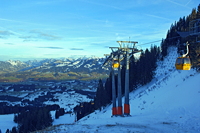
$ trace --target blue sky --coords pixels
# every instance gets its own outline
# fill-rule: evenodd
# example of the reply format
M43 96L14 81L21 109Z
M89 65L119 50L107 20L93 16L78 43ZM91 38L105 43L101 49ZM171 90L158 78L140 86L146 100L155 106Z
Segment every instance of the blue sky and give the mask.
M60 58L74 56L90 56L92 55L100 57L111 52L110 47L116 47L120 45L115 41L128 41L129 39L132 41L138 41L138 45L159 40L165 38L166 34L172 23L179 20L179 18L190 14L193 8L197 8L200 3L199 0L121 0L1 0L0 3L0 60L23 60L49 58ZM147 45L140 45L144 48L149 47L151 44ZM156 43L151 43L156 45L160 45L160 42Z

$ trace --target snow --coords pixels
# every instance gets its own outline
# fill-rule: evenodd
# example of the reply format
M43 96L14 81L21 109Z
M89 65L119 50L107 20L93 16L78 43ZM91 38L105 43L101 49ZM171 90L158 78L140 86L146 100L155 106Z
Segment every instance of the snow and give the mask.
M174 62L175 64L176 59L178 56L177 51L177 47L169 47L168 50L168 54L164 59L163 61L158 61L157 64L158 66L156 72L155 78L158 79L161 77L167 75L165 74L169 74L173 71L175 71L175 67Z
M75 123L59 125L53 129L46 129L46 132L50 133L55 132L71 132L75 133L82 132L86 133L95 132L101 133L110 132L120 133L123 132L127 133L128 132L167 133L183 133L187 132L192 133L196 133L200 132L200 103L199 105L200 97L200 73L198 73L194 70L186 71L175 70L174 65L174 59L177 57L176 48L169 48L169 55L162 62L158 62L158 67L156 71L156 75L154 80L148 84L139 88L136 90L130 93L130 106L131 116L127 117L111 117L112 113L112 105L108 106L101 111L96 110L95 112L86 116L77 122Z
M87 64L83 66L86 68L90 68L96 64Z
M63 63L64 64L59 64L55 66L57 67L62 67L67 65Z
M149 84L140 88L144 94L139 91L131 92L130 95L131 117L111 117L111 111L112 105L108 106L104 110L95 112L83 118L79 121L75 123L70 123L73 125L61 125L52 131L48 132L53 132L59 130L59 132L87 132L85 133L94 132L102 133L105 132L113 132L117 133L126 132L137 132L160 133L160 132L167 133L172 133L174 132L179 133L186 132L195 133L200 132L200 106L198 103L200 100L200 84L199 80L200 78L200 74L196 72L192 70L190 71L176 71L169 76L162 82L152 90L152 83ZM155 84L158 82L154 82Z
M12 65L14 65L12 66L16 65L18 64L14 61L8 60L10 61L6 61L8 62Z
M56 101L47 101L43 103L47 105L58 104L61 108L65 108L65 111L72 111L74 107L80 103L81 102L89 102L92 100L85 95L82 95L78 93L75 93L75 91L71 91L69 92L63 92L62 94L58 93L53 96L58 99L60 100Z
M42 92L41 91L37 91L39 92L30 93L23 99L27 99L31 101L34 101L34 99L40 97L38 96L42 96Z
M7 129L11 130L12 128L12 127L16 126L17 128L17 126L16 122L15 124L13 120L14 118L14 114L10 114L6 115L0 115L0 131L1 129L2 133L5 133Z
M16 66L19 64L25 64L23 62L17 61L8 60L7 63L8 61L11 65Z
M76 65L80 63L80 61L77 61L72 64L75 65Z

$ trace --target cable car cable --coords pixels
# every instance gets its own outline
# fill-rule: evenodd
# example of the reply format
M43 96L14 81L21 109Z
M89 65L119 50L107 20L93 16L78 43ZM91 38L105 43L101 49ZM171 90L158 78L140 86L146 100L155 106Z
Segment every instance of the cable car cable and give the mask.
M166 40L168 40L176 38L181 37L180 35L178 36L177 36L169 38L164 39L151 42L149 42L142 44L137 45L137 46L144 45L152 43L161 41Z

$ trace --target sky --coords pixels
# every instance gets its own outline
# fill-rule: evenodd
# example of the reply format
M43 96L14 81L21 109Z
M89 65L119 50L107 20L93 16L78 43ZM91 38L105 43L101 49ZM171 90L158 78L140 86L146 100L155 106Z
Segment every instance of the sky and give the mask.
M160 42L154 43L148 43L160 40L166 37L166 34L172 23L179 20L181 17L189 15L193 8L197 8L200 3L199 0L119 0L0 0L0 61L13 60L22 60L22 61L35 59L54 58L58 58L90 56L104 57L104 54L109 54L112 50L108 47L119 47L119 44L115 41L138 41L137 48L145 49L153 45L160 45ZM147 43L149 45L140 45Z

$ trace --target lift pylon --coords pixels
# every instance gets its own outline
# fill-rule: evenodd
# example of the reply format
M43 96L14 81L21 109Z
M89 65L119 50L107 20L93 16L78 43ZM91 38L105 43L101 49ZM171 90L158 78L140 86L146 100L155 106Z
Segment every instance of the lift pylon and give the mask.
M128 116L130 115L129 95L129 56L136 53L140 52L143 50L139 50L134 46L139 42L129 41L116 41L119 43L120 47L109 47L112 51L110 55L108 56L103 65L108 64L106 63L112 60L113 62L116 57L118 61L117 63L119 64L113 64L112 62L112 94L113 102L112 115L115 116L117 110L117 115L123 116L125 115ZM120 62L123 61L126 66L125 81L125 97L124 110L124 114L123 113L122 99L121 88L121 71ZM118 69L118 98L117 96L118 101L118 105L116 108L116 95L115 88L114 69L115 71L117 67ZM124 57L120 59L121 54Z

